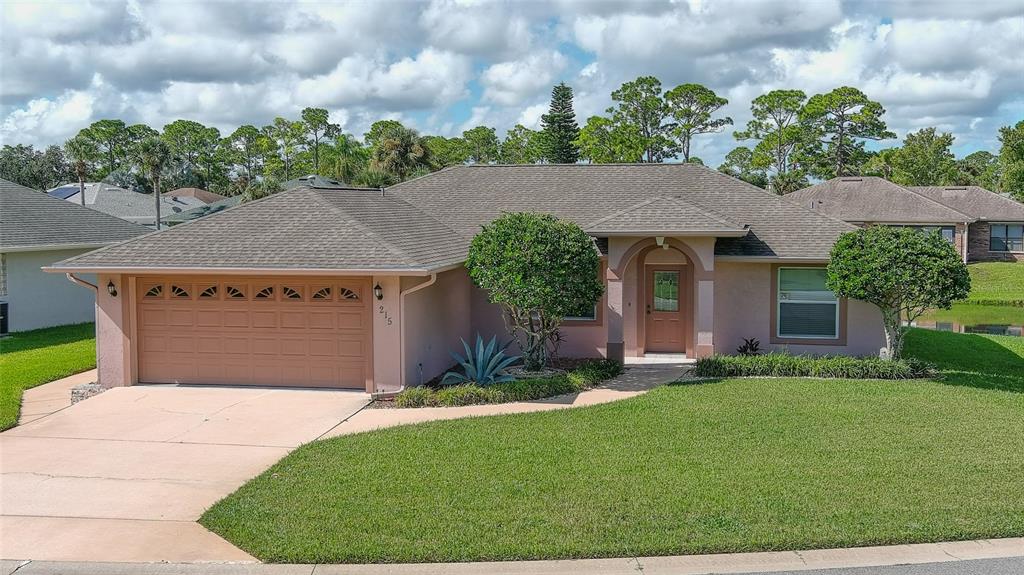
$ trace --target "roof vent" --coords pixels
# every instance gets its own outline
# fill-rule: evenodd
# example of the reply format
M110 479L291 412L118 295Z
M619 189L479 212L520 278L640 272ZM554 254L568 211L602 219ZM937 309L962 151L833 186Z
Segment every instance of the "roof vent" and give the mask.
M943 189L947 190L952 191L963 191L967 190L967 187L946 187Z
M840 178L840 181L845 182L862 182L864 178L859 178L843 177L845 178Z

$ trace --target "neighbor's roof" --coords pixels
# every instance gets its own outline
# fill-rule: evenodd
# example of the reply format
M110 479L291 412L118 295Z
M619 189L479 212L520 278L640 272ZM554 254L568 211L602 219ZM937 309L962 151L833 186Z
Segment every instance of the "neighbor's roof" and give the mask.
M993 221L1024 221L1024 203L1019 202L981 187L975 186L953 186L949 187L927 186L921 187L915 186L910 189L933 200L978 219Z
M53 269L157 269L180 270L220 269L297 271L302 270L337 271L411 270L424 271L461 262L467 249L448 228L396 197L382 197L379 190L353 189L322 189L303 187L280 193L146 236L79 256L54 265Z
M86 183L85 205L89 208L135 223L152 224L155 220L155 208L153 196L149 194L139 193L106 183ZM203 200L191 196L170 197L165 194L161 198L161 219L206 204ZM78 184L66 184L48 191L51 196L62 198L71 203L81 204L79 188Z
M845 221L856 222L901 223L961 223L975 219L967 214L928 198L911 190L879 177L866 177L839 177L787 194L786 198L801 206Z
M188 197L195 198L207 204L211 204L226 199L226 196L212 192L200 188L191 187L187 188L180 188L163 193L162 195L167 198L182 197Z
M48 248L100 246L145 234L150 230L112 216L52 197L43 192L31 189L0 178L0 251L26 250Z
M162 219L165 224L172 225L196 219L222 211L228 208L236 206L241 202L242 196L239 195L225 198L221 200L208 204L199 206L174 214Z
M592 235L646 235L699 233L716 236L717 255L817 259L826 259L837 236L855 228L847 223L793 205L780 197L720 173L692 164L457 166L381 190L301 186L151 235L62 262L54 268L124 270L161 268L178 270L223 269L362 271L385 270L427 272L463 262L474 234L504 212L533 211L550 213L588 227Z

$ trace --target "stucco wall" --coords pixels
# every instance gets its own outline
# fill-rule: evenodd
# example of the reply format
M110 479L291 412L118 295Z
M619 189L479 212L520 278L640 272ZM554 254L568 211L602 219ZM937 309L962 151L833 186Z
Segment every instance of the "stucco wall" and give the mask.
M11 332L93 321L95 297L92 290L73 284L62 274L45 273L39 268L91 250L78 250L6 252L7 296L0 296L0 301L8 302L9 323L8 328ZM95 283L95 276L83 275L83 279Z
M402 319L406 323L405 374L407 386L419 385L445 372L454 362L448 352L455 351L462 352L461 338L472 343L471 337L476 338L471 328L471 287L469 278L464 269L460 268L439 274L434 284L406 295ZM403 291L424 282L426 278L407 278L402 279Z
M109 282L113 282L118 290L118 297L111 296L105 289L101 289L97 297L94 315L96 324L98 382L105 387L116 387L134 384L134 377L131 364L130 317L129 309L131 282L120 275L99 275L99 285L104 286Z
M849 301L847 307L847 345L770 345L772 300L771 279L771 264L749 263L733 263L718 261L715 270L715 314L714 337L717 353L731 354L743 343L743 339L752 337L760 340L762 349L788 349L791 353L822 354L837 354L875 356L884 345L884 331L879 310L873 305L858 301Z

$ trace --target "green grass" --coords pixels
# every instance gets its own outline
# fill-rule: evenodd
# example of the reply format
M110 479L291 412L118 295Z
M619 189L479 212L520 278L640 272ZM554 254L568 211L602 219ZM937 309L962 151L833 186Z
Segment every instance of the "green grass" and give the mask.
M1011 306L979 305L966 303L953 305L950 310L933 310L922 316L921 320L926 321L952 322L967 326L984 325L1024 325L1024 307Z
M968 302L983 303L990 305L1010 304L1024 307L1024 264L1011 262L985 262L970 264L968 268L971 275L972 287Z
M21 398L24 390L70 375L94 368L96 364L94 323L71 325L14 333L0 341L0 430L10 428L16 424L20 411Z
M945 379L901 381L793 379L730 379L698 384L666 386L629 400L580 409L427 423L336 438L303 446L206 512L201 523L266 562L414 562L655 555L884 544L1024 535L1024 339L914 330L907 342L907 352L941 366Z

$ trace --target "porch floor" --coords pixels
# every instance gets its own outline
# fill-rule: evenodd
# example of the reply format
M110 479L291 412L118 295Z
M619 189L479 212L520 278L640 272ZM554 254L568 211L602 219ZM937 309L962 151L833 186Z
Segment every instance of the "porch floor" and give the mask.
M627 365L682 365L695 363L697 359L689 358L684 354L670 353L648 353L643 356L633 357L626 357L624 363Z

